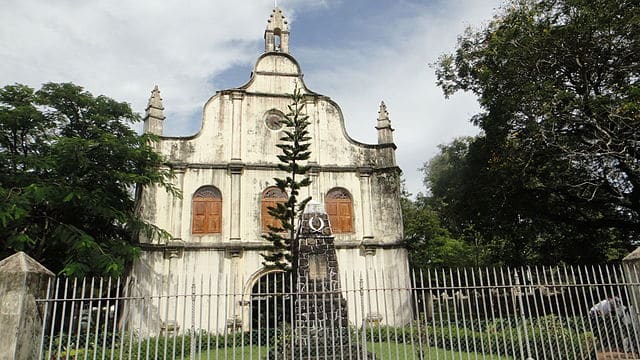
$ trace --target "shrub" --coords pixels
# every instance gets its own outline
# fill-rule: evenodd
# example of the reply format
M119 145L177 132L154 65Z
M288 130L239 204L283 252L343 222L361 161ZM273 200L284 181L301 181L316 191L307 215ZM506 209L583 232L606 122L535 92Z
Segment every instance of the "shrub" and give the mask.
M594 339L592 333L575 329L568 326L564 320L552 314L532 321L521 321L517 322L504 319L489 322L476 331L461 327L455 324L445 326L427 327L425 337L428 341L422 344L450 350L512 356L517 359L529 352L543 358L545 354L564 354L563 359L570 360L588 358L592 352Z
M70 342L66 334L62 334L54 339L51 353L48 353L47 342L45 346L46 358L67 357L81 359L86 358L90 359L94 358L129 358L154 359L159 355L162 359L163 354L181 356L189 356L192 339L196 345L196 352L205 351L211 349L229 347L247 346L252 343L258 344L258 332L233 332L225 334L212 334L202 330L193 335L189 332L179 335L170 335L142 338L132 333L117 334L112 345L110 333L105 344L101 336L96 342L93 336L86 343L84 337L76 338L72 337ZM266 339L274 336L277 331L271 330L262 334L262 344L266 343ZM61 342L60 353L57 347Z

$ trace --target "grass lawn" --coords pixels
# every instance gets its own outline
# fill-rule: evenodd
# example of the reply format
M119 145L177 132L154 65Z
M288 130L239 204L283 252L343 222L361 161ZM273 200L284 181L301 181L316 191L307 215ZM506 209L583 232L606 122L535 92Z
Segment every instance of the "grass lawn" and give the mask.
M368 343L367 347L369 351L375 353L376 359L387 360L391 360L395 359L402 360L420 360L419 345L410 345L390 343L382 342L384 343ZM458 352L451 350L446 350L433 347L423 349L423 359L446 360L513 360L513 358L506 356L500 356L477 353Z
M262 360L266 358L267 348L255 346L251 347L248 346L240 348L235 348L217 349L213 349L209 352L202 352L194 359L201 360L231 360L235 359L240 360ZM419 346L382 342L384 343L368 343L367 347L369 351L374 353L377 360L417 360L421 359L418 351ZM513 358L505 356L492 356L474 353L458 352L440 349L432 347L424 350L424 359L445 360L513 360Z

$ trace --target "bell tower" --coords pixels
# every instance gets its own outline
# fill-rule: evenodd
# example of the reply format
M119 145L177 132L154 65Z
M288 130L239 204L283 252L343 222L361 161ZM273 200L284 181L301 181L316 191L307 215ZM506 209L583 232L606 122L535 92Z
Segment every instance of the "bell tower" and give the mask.
M280 8L276 6L273 10L268 21L264 36L265 42L265 52L278 52L289 53L289 31L288 24Z

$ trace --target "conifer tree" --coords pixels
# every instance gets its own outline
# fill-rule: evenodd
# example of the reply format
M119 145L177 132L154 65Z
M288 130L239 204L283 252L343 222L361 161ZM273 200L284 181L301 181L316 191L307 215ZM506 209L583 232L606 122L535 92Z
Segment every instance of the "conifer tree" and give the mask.
M278 156L279 162L278 169L287 173L286 178L274 178L277 188L288 195L287 201L268 208L269 214L279 220L276 227L269 225L269 233L262 237L273 244L273 249L270 254L263 254L266 266L278 268L289 271L297 267L297 250L295 222L298 216L303 210L310 198L299 201L300 189L311 184L311 180L305 175L309 169L309 165L303 165L302 162L308 160L311 153L309 149L310 145L307 127L309 125L308 118L303 112L305 106L304 97L300 90L296 87L291 97L293 102L288 106L288 112L281 121L284 128L281 143L276 146L282 151Z

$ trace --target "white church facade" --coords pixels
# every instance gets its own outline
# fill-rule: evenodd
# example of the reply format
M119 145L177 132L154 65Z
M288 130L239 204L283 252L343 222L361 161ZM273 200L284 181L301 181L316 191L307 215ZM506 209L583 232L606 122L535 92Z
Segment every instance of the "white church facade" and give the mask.
M162 137L165 120L161 96L157 87L152 91L144 122L144 131L158 135L157 150L164 155L175 174L173 185L183 193L181 197L153 187L141 189L139 194L142 214L146 220L171 234L172 240L141 239L142 254L131 271L141 297L173 288L179 279L194 279L195 284L207 283L208 291L231 291L239 297L232 300L209 300L199 306L219 309L218 329L231 321L246 329L250 321L248 297L257 281L272 270L264 268L262 255L270 250L270 243L261 238L273 220L265 209L286 196L275 188L274 178L285 176L277 167L282 126L280 120L291 102L291 95L296 87L303 92L311 140L310 177L313 183L302 191L302 197L309 196L325 205L333 229L340 273L344 276L359 274L386 278L385 287L406 287L409 283L407 253L404 247L400 203L400 170L396 163L393 131L385 105L381 104L377 118L371 121L378 134L378 144L364 144L351 139L346 131L342 111L329 97L313 92L305 84L300 66L289 51L289 27L280 9L276 8L270 16L265 34L265 51L258 59L247 83L239 87L216 92L204 105L201 128L196 135L185 137ZM183 328L191 327L190 316L181 316L180 303L167 303L134 315L154 334L167 324L174 321ZM373 307L363 313L383 323L401 325L411 317L410 299L401 295L385 313L394 313L393 317L382 314ZM357 325L362 319L350 314L349 321ZM377 308L387 299L379 298ZM375 287L367 281L363 286Z

